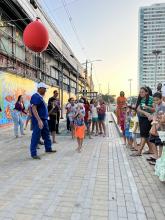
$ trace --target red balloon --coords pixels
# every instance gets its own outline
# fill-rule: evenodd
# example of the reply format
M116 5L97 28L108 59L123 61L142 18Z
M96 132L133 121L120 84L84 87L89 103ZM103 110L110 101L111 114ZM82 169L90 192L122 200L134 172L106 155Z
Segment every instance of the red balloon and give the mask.
M23 39L25 46L26 46L31 50L35 52L41 52L45 50L48 46L49 42L49 35L47 30L45 26L38 20L36 20L27 25L23 33Z

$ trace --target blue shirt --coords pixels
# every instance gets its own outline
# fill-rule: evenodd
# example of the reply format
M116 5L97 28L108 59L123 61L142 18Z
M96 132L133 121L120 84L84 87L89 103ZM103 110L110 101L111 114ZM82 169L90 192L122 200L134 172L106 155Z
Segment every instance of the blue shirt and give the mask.
M37 111L40 118L44 120L48 120L48 109L46 104L43 98L40 94L36 93L31 97L31 99L30 104L33 105L37 106ZM32 119L36 119L34 115L33 114L32 112Z

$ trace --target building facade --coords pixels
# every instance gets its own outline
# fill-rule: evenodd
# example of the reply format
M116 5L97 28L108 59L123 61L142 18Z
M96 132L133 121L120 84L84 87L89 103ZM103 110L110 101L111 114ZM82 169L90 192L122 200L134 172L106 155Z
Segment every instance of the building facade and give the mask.
M146 85L150 87L155 92L155 88L158 83L165 82L165 3L161 3L163 4L156 4L149 6L140 8L139 19L139 87L145 86Z
M28 106L31 96L36 90L37 83L41 81L46 83L49 87L45 98L46 102L56 88L59 92L59 97L61 101L62 110L69 97L78 97L79 92L83 91L85 82L87 90L90 91L91 80L90 77L85 77L84 70L80 63L75 56L73 52L58 30L55 25L47 16L38 1L35 1L38 9L35 9L30 0L25 1L19 0L6 0L1 2L0 9L0 105L2 109L2 113L0 113L0 125L7 124L12 122L11 112L14 106L16 100L19 95L23 95L25 102L25 106ZM47 50L41 53L35 53L29 50L23 43L23 31L27 25L27 24L36 19L36 17L39 17L41 21L48 29L50 40Z

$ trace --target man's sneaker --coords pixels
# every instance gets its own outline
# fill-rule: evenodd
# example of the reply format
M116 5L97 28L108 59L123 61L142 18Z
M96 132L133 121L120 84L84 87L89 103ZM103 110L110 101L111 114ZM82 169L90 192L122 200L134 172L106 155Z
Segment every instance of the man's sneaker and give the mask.
M45 152L48 153L56 153L57 151L52 149L48 151Z
M40 160L41 158L38 156L32 156L33 160L34 159Z

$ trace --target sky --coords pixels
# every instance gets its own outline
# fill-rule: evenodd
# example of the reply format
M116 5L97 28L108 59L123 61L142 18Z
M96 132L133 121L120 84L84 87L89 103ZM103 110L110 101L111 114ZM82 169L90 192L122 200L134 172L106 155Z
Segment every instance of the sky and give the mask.
M95 85L95 89L99 92L99 88L104 93L108 93L108 86L110 94L118 95L121 90L125 91L127 97L129 96L130 90L128 79L132 79L132 95L137 95L138 81L138 18L139 8L142 6L165 2L165 0L65 0L67 7L72 18L73 23L76 28L77 37L71 26L70 22L63 5L64 0L37 0L41 3L45 10L53 20L58 29L65 39L80 62L84 62L86 59L93 60L101 59L101 62L95 62L93 65L93 77Z

